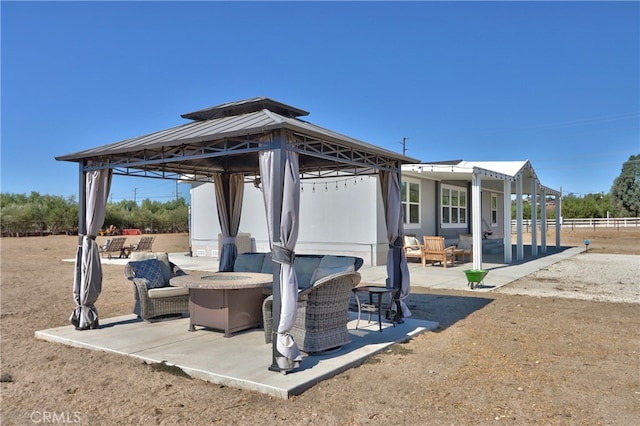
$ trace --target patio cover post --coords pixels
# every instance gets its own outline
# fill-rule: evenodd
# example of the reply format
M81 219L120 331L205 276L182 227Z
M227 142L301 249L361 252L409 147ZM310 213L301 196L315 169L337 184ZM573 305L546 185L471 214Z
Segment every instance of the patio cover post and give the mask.
M481 188L482 180L481 175L475 172L472 175L472 237L474 250L473 251L473 269L482 269L482 222L481 199Z
M556 244L556 248L561 248L561 237L560 239L561 233L562 220L561 211L561 199L562 197L560 193L555 196L555 216L556 216L555 220L556 238L555 237Z
M542 187L540 195L541 215L540 219L541 223L541 231L540 235L541 239L541 250L542 254L547 253L547 243L546 239L547 225L546 202L546 191L544 187Z
M512 216L511 193L511 181L505 179L503 183L504 199L503 204L504 226L504 263L509 265L512 261L512 243L511 239L512 231Z
M517 261L521 261L524 259L523 236L523 199L523 178L522 174L518 174L516 181L516 210L517 236L516 259Z
M535 179L532 179L531 182L531 255L536 257L538 253L537 230L537 208L538 204L537 187L537 183Z

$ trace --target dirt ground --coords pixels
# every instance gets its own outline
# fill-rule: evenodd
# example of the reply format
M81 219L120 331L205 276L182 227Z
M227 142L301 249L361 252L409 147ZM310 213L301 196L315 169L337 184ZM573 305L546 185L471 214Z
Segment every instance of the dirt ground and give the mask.
M543 425L636 425L640 418L640 303L617 303L562 297L538 297L498 292L436 291L416 287L408 300L414 317L441 322L437 332L423 334L333 378L324 381L296 397L283 401L258 393L219 386L157 370L139 360L36 340L34 331L67 324L74 305L71 292L74 265L60 259L74 257L76 237L52 236L1 239L1 398L0 425L69 423L91 425L131 425L288 424L356 425L369 424L420 425L530 424ZM640 229L563 231L563 245L583 245L584 239L591 239L590 252L611 255L630 255L627 267L640 272ZM124 279L121 265L104 265L103 292L96 305L102 318L130 313L133 299L131 284ZM158 235L153 248L158 251L188 251L187 235ZM504 288L544 286L547 282L533 274ZM570 283L579 279L573 273L558 282ZM603 282L609 280L605 266L598 273ZM639 286L636 281L620 285Z

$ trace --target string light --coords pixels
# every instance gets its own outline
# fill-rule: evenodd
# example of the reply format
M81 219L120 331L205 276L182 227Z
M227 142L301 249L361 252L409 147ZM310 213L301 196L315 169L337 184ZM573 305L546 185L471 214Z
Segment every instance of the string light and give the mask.
M329 185L335 185L336 191L340 190L341 183L343 183L344 188L348 190L348 184L353 178L353 184L357 186L358 180L358 176L353 176L355 177L350 177L342 179L324 181L320 182L306 183L312 185L312 192L315 193L316 191L316 183L321 186L324 182L324 188L325 192L329 192ZM304 185L301 181L300 186L301 193L304 192ZM360 176L360 181L363 182L363 176Z

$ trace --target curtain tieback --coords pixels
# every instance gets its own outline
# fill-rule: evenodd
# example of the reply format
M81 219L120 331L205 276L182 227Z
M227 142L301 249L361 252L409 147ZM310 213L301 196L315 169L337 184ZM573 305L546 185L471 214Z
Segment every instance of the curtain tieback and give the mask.
M394 241L389 244L389 248L403 248L403 240L401 236L399 236L395 238Z
M272 249L272 260L280 264L292 265L295 258L295 254L294 251L288 249L281 244L283 243L274 243Z
M235 244L236 242L236 238L235 236L233 237L223 237L223 241L222 239L223 244Z

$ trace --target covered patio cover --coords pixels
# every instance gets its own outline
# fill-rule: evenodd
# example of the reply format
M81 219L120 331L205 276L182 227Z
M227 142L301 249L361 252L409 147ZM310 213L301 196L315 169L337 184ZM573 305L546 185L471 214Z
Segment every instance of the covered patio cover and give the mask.
M297 283L292 264L297 238L301 179L379 174L385 210L389 244L387 286L396 290L394 298L399 306L396 316L397 322L410 313L404 301L409 294L409 275L402 247L403 221L400 199L401 165L418 162L414 159L391 152L301 120L309 112L263 97L228 103L182 115L191 122L172 128L71 154L56 157L57 160L76 162L79 166L79 237L74 294L77 306L72 318L77 329L95 328L98 324L98 315L94 305L100 293L102 275L92 247L103 216L112 174L130 176L215 183L218 216L223 234L223 245L220 257L220 271L230 270L237 254L235 239L241 214L244 182L251 181L263 187L273 262L274 313L273 318L275 334L271 370L285 372L295 368L300 358L297 346L289 334L295 320L297 301Z
M561 192L542 185L529 161L471 161L455 160L453 161L416 164L402 166L405 175L424 176L437 181L460 181L471 182L471 197L472 201L471 226L474 247L482 247L482 231L481 190L503 193L503 235L504 263L508 264L512 263L511 237L511 210L512 194L516 195L516 233L517 237L516 252L517 261L522 261L524 257L523 230L523 194L528 193L531 206L532 223L537 223L537 210L539 205L541 216L540 221L542 230L546 229L546 196L555 196L555 207L556 247L560 248L561 206ZM482 269L482 250L473 250L473 269ZM535 225L531 230L532 255L537 255L537 233ZM541 236L542 253L547 253L546 233L542 231Z

